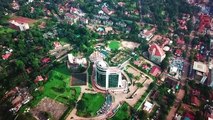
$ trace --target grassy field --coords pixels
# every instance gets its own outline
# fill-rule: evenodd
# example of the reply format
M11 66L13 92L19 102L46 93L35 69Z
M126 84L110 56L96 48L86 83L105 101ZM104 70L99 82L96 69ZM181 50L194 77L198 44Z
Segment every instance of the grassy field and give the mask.
M62 65L53 70L49 73L49 77L48 81L44 86L44 95L48 97L56 100L62 103L67 104L68 104L73 101L76 101L78 97L80 94L80 87L71 87L70 89L70 79L71 75L69 70L67 69L66 65Z
M105 97L104 95L99 93L97 94L92 94L84 93L81 100L78 103L77 110L77 114L78 116L82 116L86 117L95 116L97 111L101 108L105 101Z
M113 50L118 50L120 46L120 42L118 41L112 40L114 41L110 41L109 46L110 49Z
M48 80L47 81L44 85L44 86L39 88L39 90L34 92L33 95L33 100L29 103L31 107L35 107L44 97L48 97L59 102L69 105L73 103L74 104L79 96L81 91L81 88L79 87L70 87L70 73L68 69L67 69L65 64L63 64L50 71ZM24 109L28 106L24 106L23 109Z
M126 103L124 103L118 110L115 115L111 118L108 120L129 120L130 118L130 106Z

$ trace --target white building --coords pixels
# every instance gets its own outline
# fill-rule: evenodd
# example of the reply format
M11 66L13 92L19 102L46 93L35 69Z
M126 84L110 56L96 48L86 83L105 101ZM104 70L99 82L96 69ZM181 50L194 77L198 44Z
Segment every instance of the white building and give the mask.
M153 104L147 101L144 103L143 111L144 110L148 112L149 114L154 106Z
M10 27L17 30L22 31L28 30L29 28L29 24L27 23L19 23L13 20L11 21L9 21Z
M104 61L98 61L97 63L96 61L94 68L95 66L95 80L96 84L105 89L116 88L123 88L125 86L122 81L122 70L121 70L117 67L111 67Z
M200 72L207 75L209 71L209 70L206 64L201 62L194 61L193 68L195 70L198 72Z
M79 67L80 64L81 66L86 68L87 66L87 62L86 58L79 58L75 57L71 54L68 54L68 68L73 67L71 68L77 67L75 68Z

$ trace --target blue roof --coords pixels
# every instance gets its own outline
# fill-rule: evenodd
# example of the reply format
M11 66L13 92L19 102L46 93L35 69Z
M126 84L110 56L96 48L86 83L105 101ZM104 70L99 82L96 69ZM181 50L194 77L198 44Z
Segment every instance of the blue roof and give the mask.
M192 120L188 117L185 117L184 120Z

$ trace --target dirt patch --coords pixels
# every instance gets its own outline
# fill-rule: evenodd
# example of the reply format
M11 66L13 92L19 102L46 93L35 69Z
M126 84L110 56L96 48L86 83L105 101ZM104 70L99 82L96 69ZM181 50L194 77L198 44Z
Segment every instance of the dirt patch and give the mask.
M46 112L48 112L54 119L59 120L60 118L63 114L67 108L65 105L54 100L48 98L44 98L44 100L43 98L35 108L31 109L31 112L37 119L42 120L46 119L43 113Z
M129 49L133 49L138 48L140 44L135 42L126 41L122 41L121 44L122 47Z

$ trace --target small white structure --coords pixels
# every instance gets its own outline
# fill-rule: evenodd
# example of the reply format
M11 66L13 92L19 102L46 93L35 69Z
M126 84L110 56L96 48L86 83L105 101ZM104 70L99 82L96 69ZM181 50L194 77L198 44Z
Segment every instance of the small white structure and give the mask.
M144 110L150 113L152 109L154 106L153 104L147 101L144 103L143 111Z
M170 69L169 73L173 75L178 72L178 67L174 66L171 66Z
M168 46L166 46L162 49L165 51L169 51L170 49L170 47Z

